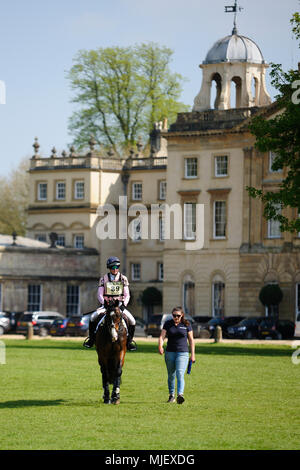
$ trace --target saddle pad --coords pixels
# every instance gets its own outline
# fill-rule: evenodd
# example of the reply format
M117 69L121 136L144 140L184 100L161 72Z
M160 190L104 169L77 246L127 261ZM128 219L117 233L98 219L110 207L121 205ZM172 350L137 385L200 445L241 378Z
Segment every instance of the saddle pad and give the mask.
M123 294L123 283L119 281L108 281L105 286L105 294L108 295L114 296L118 296Z

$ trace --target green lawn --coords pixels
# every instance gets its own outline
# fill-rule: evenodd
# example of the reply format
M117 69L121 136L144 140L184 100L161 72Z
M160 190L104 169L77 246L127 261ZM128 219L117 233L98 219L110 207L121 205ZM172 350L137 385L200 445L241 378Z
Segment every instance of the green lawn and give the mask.
M57 341L49 339L26 341L28 340L4 340L6 347L6 364L0 365L0 449L85 449L172 450L177 449L300 449L300 365L294 365L291 360L292 349L288 346L227 344L196 344L196 361L190 376L186 376L185 403L181 405L165 403L168 397L166 370L163 357L158 355L156 343L138 343L138 352L127 353L121 387L121 404L117 406L102 404L101 379L95 350L84 350L78 341Z

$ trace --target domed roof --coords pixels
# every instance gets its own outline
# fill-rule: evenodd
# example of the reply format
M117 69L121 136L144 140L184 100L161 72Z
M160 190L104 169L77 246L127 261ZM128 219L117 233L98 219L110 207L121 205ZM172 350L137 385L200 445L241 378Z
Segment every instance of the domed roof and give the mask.
M247 37L236 34L232 34L217 41L208 52L205 60L203 64L226 62L244 62L261 64L265 63L262 53L256 43Z

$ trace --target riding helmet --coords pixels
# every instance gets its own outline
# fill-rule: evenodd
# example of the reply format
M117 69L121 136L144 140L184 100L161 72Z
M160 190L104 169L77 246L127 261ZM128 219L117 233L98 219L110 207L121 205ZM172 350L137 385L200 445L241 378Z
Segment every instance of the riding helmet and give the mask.
M116 266L120 267L120 262L119 258L115 257L110 257L109 259L108 257L107 264L107 268L111 268L112 266Z

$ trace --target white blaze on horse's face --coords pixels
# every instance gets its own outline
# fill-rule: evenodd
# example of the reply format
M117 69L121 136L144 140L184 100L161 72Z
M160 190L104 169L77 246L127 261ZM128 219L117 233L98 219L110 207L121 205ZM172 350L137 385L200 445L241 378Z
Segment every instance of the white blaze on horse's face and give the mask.
M113 321L113 318L114 312L112 312L110 313L112 322L111 325L111 332L112 340L113 342L117 341L118 337L118 333L115 327L115 325Z

